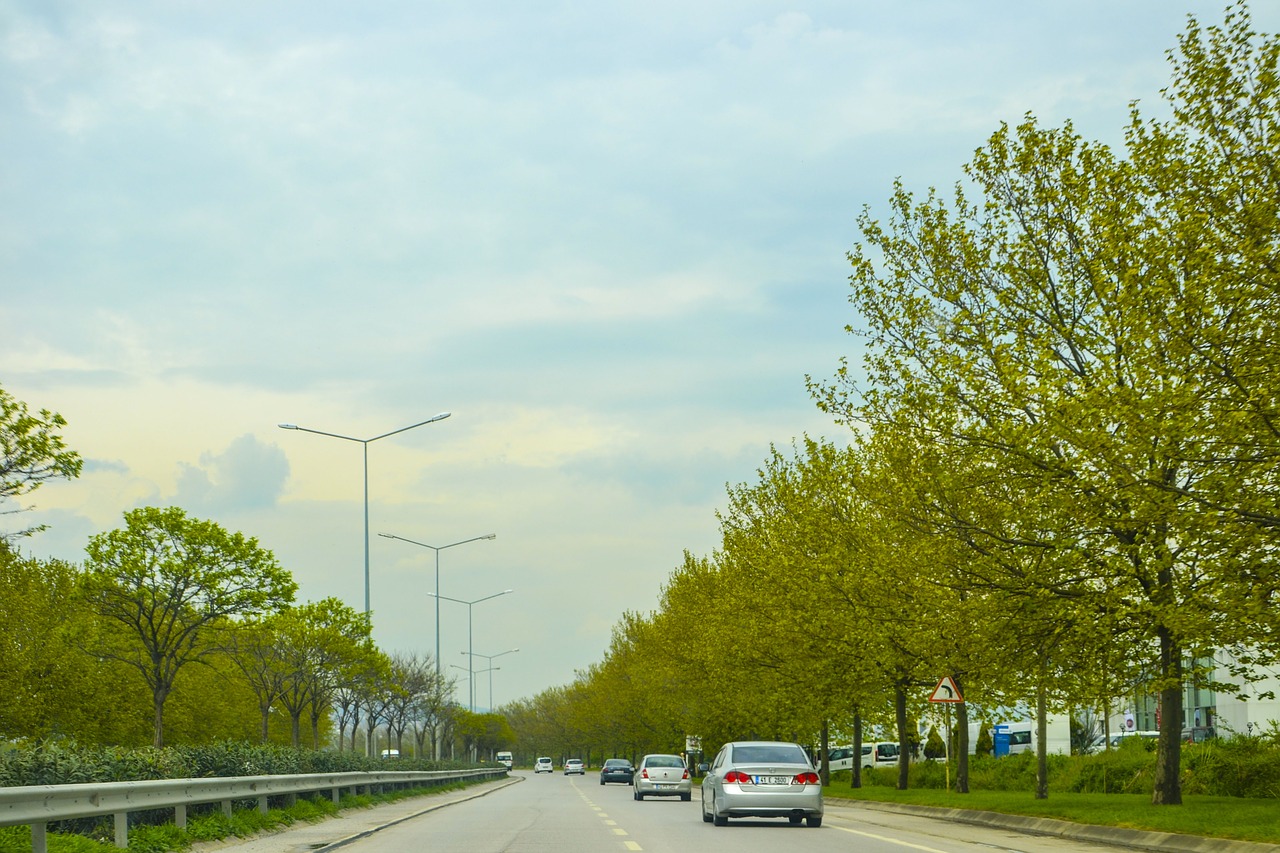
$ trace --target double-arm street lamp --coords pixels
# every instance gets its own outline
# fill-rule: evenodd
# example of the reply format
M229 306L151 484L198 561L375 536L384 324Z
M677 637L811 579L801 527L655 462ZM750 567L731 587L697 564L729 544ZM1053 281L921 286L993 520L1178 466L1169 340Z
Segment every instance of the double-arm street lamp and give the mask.
M462 652L462 654L471 657L479 657L485 659L489 664L489 696L488 707L490 712L493 712L492 697L492 671L501 667L493 667L492 663L494 659L511 653L520 652L519 648L514 648L492 655L487 655L471 652ZM483 672L486 670L480 670L477 672Z
M472 609L475 604L512 593L512 588L473 600L464 600L438 594L426 593L438 599L448 600L457 603L466 605L468 609L468 643L469 673L471 677L470 698L470 709L474 714L475 706L475 699L473 657L471 653L472 645Z
M370 597L369 509L368 456L368 445L372 442L451 417L451 412L442 412L426 420L369 438L365 439L313 429L287 423L278 424L278 428L302 431L359 443L363 446L364 512L364 612L367 616L371 612Z
M435 554L435 591L434 595L436 599L435 614L435 653L437 678L441 673L440 644L440 608L439 563L439 557L440 551L460 545L482 540L494 540L497 534L493 533L462 540L441 546L435 546L387 533L379 533L381 537L402 541L433 550Z

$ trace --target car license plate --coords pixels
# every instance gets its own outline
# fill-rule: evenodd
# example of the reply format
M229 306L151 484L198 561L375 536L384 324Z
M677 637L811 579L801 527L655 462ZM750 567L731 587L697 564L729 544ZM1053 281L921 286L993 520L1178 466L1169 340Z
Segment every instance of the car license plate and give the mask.
M661 783L657 783L655 787L660 790L665 790L670 789L675 786L669 784Z
M785 776L771 776L761 775L753 777L753 783L757 785L789 785L792 778Z

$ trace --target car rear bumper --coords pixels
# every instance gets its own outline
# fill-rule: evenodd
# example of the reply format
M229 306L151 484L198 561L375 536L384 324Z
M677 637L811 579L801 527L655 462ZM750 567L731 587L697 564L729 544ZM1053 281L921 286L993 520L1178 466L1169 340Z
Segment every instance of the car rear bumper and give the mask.
M656 783L652 781L641 779L633 783L638 792L645 795L662 796L686 796L691 794L692 786L688 780L669 783Z
M821 788L817 786L805 786L801 789L792 791L785 790L777 791L744 789L740 786L726 786L715 800L715 810L718 815L734 817L785 817L794 815L819 816L823 814L823 802Z

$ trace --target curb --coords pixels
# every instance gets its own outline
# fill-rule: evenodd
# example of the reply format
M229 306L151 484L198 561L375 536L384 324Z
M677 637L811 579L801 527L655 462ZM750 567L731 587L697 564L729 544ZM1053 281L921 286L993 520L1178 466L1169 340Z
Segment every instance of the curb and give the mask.
M1014 815L985 811L911 805L862 800L838 800L827 798L824 805L852 808L862 808L928 817L960 823L1002 828L1036 835L1053 836L1161 853L1280 853L1280 845L1095 825L1053 819Z

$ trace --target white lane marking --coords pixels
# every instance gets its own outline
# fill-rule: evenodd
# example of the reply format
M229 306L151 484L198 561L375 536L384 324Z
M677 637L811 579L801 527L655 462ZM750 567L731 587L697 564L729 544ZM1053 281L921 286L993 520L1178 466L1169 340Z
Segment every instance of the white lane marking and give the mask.
M940 849L912 843L889 837L860 831L838 826L832 826L831 828L850 833L921 851L928 853L948 853Z

